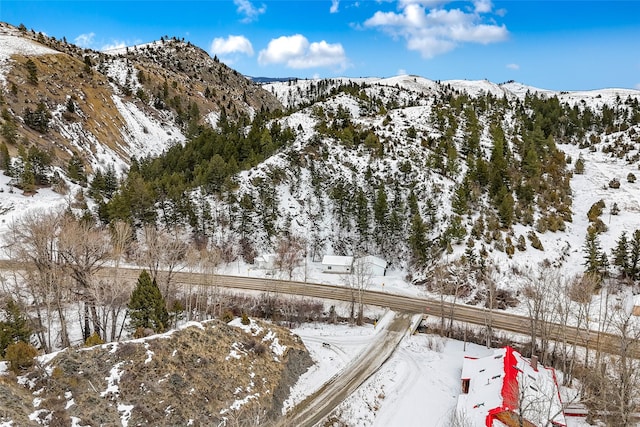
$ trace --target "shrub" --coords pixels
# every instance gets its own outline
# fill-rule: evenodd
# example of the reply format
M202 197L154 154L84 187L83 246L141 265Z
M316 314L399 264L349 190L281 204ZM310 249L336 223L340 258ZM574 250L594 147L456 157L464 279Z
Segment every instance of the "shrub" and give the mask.
M85 346L88 347L92 347L92 346L104 344L104 342L100 336L97 332L94 332L93 334L88 337L85 341Z
M610 214L613 215L618 215L620 211L620 209L617 204L617 203L614 202L614 203L610 210Z
M548 230L547 217L543 216L541 216L536 222L536 226L535 228L538 233L544 233Z
M588 227L588 231L590 232L597 233L601 233L606 232L608 228L607 227L600 218L597 218L596 221L592 222Z
M262 355L266 353L267 348L265 344L263 343L258 343L253 349L256 355Z
M620 186L620 182L617 178L613 178L609 183L609 187L614 189L618 189Z
M633 173L629 173L627 176L627 181L630 183L634 183L636 179L636 177Z
M506 244L505 251L507 255L511 258L514 254L515 252L515 248L510 237L507 237L506 240Z
M241 323L244 325L248 325L250 324L250 320L247 314L245 313L242 314Z
M592 205L589 210L587 214L588 220L591 222L596 222L601 214L602 214L603 210L605 207L605 203L602 199Z
M226 323L228 323L232 321L235 317L232 311L228 309L226 310L225 310L222 316L222 321Z
M577 159L574 169L574 173L577 174L582 174L584 173L585 163L584 165L584 161L581 156L580 158Z
M36 348L29 344L23 341L19 341L8 346L6 350L5 359L9 362L9 366L12 371L17 374L21 371L25 370L34 365L34 358L37 354Z
M542 244L537 235L533 230L529 231L528 236L527 236L531 242L531 246L536 249L543 251L544 251L543 245Z

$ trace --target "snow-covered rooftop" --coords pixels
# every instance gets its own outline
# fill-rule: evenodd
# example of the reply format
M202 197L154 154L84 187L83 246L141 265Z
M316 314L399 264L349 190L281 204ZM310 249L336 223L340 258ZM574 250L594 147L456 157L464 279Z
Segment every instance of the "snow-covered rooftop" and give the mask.
M520 413L526 419L535 425L546 425L550 422L558 426L566 426L554 369L532 363L532 362L510 347L494 350L492 355L481 358L465 358L461 377L463 381L468 381L468 392L460 395L458 402L458 414L475 426L491 426L503 424L495 423L503 413Z
M330 256L328 255L323 257L322 264L325 265L351 266L353 262L353 257L351 256Z

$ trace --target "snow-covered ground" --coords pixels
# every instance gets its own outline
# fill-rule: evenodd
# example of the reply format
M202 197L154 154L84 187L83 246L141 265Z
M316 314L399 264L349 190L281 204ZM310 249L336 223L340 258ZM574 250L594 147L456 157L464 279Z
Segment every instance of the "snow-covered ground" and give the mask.
M387 427L451 427L451 420L461 388L461 375L464 356L483 357L493 353L485 347L425 334L415 334L404 339L391 358L353 394L337 408L336 415L350 427L368 427L372 426ZM293 330L301 337L316 363L299 381L293 389L287 407L309 395L332 376L338 374L343 367L362 350L366 349L371 337L378 330L371 325L360 327L343 325L309 324ZM567 422L568 427L588 426L581 418L569 418Z

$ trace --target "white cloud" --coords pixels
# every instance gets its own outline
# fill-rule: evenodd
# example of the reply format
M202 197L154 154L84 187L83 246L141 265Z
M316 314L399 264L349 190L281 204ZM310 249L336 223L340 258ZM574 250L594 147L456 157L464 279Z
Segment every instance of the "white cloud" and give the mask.
M490 0L474 0L473 5L473 11L464 11L458 8L447 9L443 6L448 2L417 0L399 0L399 12L377 12L370 18L364 22L364 27L377 28L395 38L402 38L406 40L408 49L418 51L425 58L430 58L449 51L464 43L477 43L486 44L504 41L508 36L508 31L505 25L499 25L485 19L483 15L491 12L493 6Z
M635 89L640 90L640 83L639 83L635 85Z
M93 43L95 35L96 34L92 32L90 33L81 34L74 39L74 43L78 46L83 48L87 48L91 46Z
M476 0L472 3L474 3L474 12L479 14L480 13L490 13L493 7L492 2L489 0Z
M397 71L397 75L399 76L403 76L408 74L406 70L404 69L400 69Z
M347 59L341 43L331 44L324 41L310 43L303 35L297 34L292 36L284 36L271 40L266 49L259 52L258 61L260 65L277 64L285 64L288 68L300 69L320 67L335 67L342 70L347 67Z
M210 50L212 54L223 56L231 54L241 53L251 57L254 53L251 42L247 38L243 36L230 35L226 38L215 38L212 42Z
M250 0L233 0L235 5L237 6L237 12L246 16L241 21L247 23L254 21L262 14L266 13L266 5L262 4L260 7L256 7Z
M519 64L511 63L509 64L507 64L506 67L512 70L519 70L520 68Z
M339 0L332 0L332 3L330 9L330 13L337 13L339 9Z
M258 58L259 64L281 63L286 62L291 59L303 55L308 46L308 40L303 36L299 34L291 36L283 36L276 39L272 39L265 50L260 51Z

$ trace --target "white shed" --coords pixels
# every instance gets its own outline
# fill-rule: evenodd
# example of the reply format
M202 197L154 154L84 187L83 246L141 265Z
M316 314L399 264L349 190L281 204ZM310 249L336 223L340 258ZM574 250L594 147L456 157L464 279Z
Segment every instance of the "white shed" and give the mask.
M351 256L333 256L325 255L322 260L323 272L330 273L351 273L354 258Z
M388 264L386 260L372 255L368 255L357 259L355 262L360 264L364 266L373 276L385 276Z

